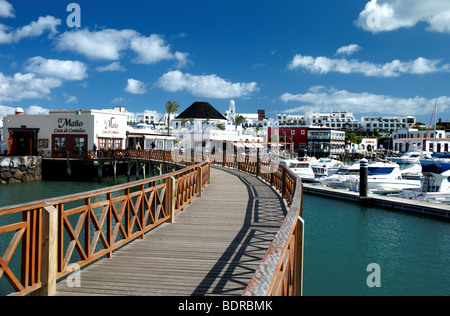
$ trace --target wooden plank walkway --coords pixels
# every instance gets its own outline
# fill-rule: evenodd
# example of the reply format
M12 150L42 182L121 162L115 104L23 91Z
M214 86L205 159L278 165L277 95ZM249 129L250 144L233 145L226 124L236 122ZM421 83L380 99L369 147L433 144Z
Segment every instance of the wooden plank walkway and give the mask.
M105 258L81 271L80 278L80 287L68 287L65 280L57 285L57 296L83 295L122 296L172 296L241 295L253 276L283 221L287 211L284 203L274 189L256 177L229 169L212 167L211 172L211 182L203 193L203 197L195 199L183 212L177 215L173 224L165 224L148 233L143 240L138 240L115 252L110 259Z

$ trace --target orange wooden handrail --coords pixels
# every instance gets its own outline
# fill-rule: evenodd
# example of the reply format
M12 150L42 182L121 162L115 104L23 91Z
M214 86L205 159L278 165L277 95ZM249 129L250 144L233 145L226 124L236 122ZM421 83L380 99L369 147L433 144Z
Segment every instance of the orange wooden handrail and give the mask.
M284 166L280 165L264 156L259 157L251 156L239 157L227 154L209 154L182 153L183 161L188 165L206 158L210 161L193 165L182 170L158 177L80 194L0 208L0 219L7 217L8 224L0 227L0 234L13 235L4 254L0 256L0 279L4 276L14 289L14 295L25 295L41 289L43 283L42 276L42 258L52 257L42 253L41 241L49 237L42 234L44 208L53 207L57 210L58 229L57 244L57 278L63 277L73 271L70 267L73 263L82 267L104 256L109 256L114 250L139 237L162 223L171 221L176 213L183 210L187 204L197 197L210 180L210 163L226 166L256 175L276 188L289 206L290 211L244 295L302 295L303 240L302 199L302 182ZM139 159L143 153L153 159L177 163L178 153L172 152L152 151L154 152L127 152ZM20 243L22 249L20 273L14 270L10 265L11 258L17 250ZM125 154L117 152L118 157Z
M56 259L57 279L72 273L71 265L82 267L104 256L110 256L113 251L139 237L162 223L172 220L174 215L183 210L186 205L192 201L209 182L210 172L209 162L205 162L171 173L157 177L84 193L0 208L0 220L11 223L0 227L0 235L12 235L5 253L0 253L0 278L5 277L14 290L14 295L26 295L41 289L42 284L46 284L47 280L42 280L43 259L49 255L42 253L42 242L50 237L43 235L43 227L47 226L43 219L43 212L50 207L54 207L57 213L57 227L56 231L57 253L53 255ZM20 253L19 244L21 244L20 272L14 267L10 266L11 257L16 253Z

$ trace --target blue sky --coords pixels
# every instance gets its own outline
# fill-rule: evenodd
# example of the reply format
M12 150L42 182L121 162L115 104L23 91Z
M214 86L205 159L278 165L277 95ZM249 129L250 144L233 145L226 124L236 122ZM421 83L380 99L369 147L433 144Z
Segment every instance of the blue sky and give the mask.
M68 109L101 109L119 105L134 113L149 111L164 113L167 100L177 100L183 110L196 101L208 101L221 112L227 111L230 99L236 101L237 113L254 113L264 108L269 118L278 113L303 114L308 107L318 112L351 111L358 118L367 115L413 115L428 124L436 99L438 103L438 117L450 121L449 78L450 74L450 0L340 0L288 1L250 0L206 1L190 0L146 1L138 0L118 1L92 0L66 1L56 0L24 1L0 0L0 116L10 113L19 105L29 113L45 113L49 110ZM67 19L73 13L79 13L80 20L73 19L69 21L80 22L80 27L69 25ZM79 10L67 11L69 3L79 4Z

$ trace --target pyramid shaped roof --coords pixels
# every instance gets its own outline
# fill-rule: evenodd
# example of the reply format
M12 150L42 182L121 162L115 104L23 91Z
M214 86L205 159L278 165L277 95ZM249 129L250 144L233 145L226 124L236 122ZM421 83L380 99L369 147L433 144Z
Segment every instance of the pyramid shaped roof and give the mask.
M183 112L177 116L177 120L182 118L187 119L193 118L194 119L209 119L224 120L228 120L208 102L195 102Z

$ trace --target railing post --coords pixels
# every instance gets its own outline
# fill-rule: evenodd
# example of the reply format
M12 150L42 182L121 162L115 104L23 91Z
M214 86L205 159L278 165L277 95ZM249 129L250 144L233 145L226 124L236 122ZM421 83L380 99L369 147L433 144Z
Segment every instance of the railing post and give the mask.
M256 177L259 177L260 171L260 150L261 149L257 148L256 164Z
M203 183L202 185L203 173L201 165L198 168L198 179L197 183L198 191L198 197L202 197Z
M297 226L297 239L295 253L295 285L294 296L303 296L303 265L304 243L304 220L300 217L298 217Z
M42 234L41 247L42 251L41 274L41 287L39 291L39 296L53 296L56 292L57 270L57 245L58 223L58 210L53 206L48 207L44 207L42 213Z
M66 167L66 171L67 177L71 177L72 170L71 169L70 157L70 153L71 152L67 151L67 156Z
M169 223L174 223L175 221L175 217L176 197L176 181L175 177L171 177L167 179L168 183L168 190L169 208L170 216Z

